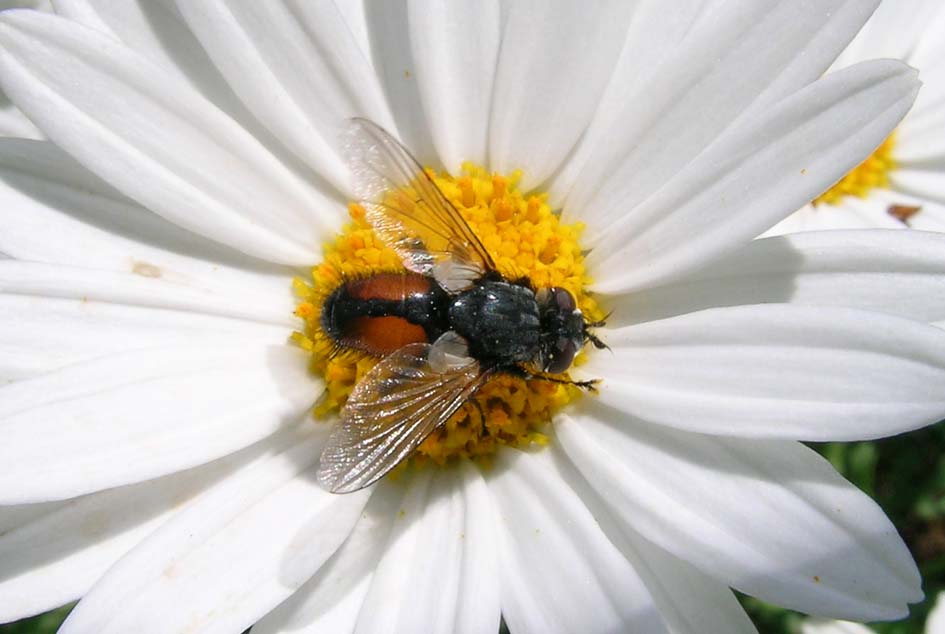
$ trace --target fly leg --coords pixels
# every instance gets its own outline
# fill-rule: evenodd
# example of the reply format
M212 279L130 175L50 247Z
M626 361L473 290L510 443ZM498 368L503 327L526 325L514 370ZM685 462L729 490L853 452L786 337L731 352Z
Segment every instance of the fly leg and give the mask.
M540 373L533 373L519 366L509 366L511 367L501 369L500 371L527 381L536 380L544 381L556 384L567 385L573 386L596 393L597 391L597 386L601 381L601 379L595 379L587 381L574 381L570 379L564 379Z

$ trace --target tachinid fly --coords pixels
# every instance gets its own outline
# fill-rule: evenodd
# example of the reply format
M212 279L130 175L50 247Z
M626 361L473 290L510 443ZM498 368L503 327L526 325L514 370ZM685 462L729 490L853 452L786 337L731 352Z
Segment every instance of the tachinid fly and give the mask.
M326 299L321 312L321 328L340 347L355 348L382 359L354 388L322 453L318 476L323 486L335 493L352 492L372 484L410 455L424 439L442 425L495 373L509 373L523 378L572 383L540 373L565 373L586 341L605 347L587 328L602 324L585 322L572 294L562 287L533 289L527 279L506 280L470 227L408 151L382 128L364 119L352 119L346 138L349 164L354 175L357 194L376 236L399 255L406 271L381 273L344 282ZM593 383L573 383L589 389Z

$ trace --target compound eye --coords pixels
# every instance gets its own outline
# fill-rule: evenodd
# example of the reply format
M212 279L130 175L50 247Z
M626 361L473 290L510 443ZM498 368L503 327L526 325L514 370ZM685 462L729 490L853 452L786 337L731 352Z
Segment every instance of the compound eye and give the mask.
M570 367L579 349L573 340L565 338L559 338L556 343L555 348L550 358L546 364L544 371L553 374L559 374L567 371Z
M554 287L552 291L555 303L560 311L563 313L568 313L573 312L576 308L576 303L572 294L567 290L561 287Z

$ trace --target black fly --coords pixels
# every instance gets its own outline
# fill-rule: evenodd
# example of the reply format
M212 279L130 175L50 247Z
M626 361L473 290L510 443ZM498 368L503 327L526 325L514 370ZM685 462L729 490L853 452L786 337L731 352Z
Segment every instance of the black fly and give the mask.
M355 178L357 194L376 235L399 255L408 273L382 274L346 283L329 297L322 309L322 327L339 344L386 356L356 385L321 455L318 480L333 493L352 492L372 484L408 456L497 372L569 384L573 382L543 375L564 373L586 342L605 347L588 329L602 323L586 323L571 293L560 287L533 289L526 279L509 281L498 272L491 257L466 222L408 151L386 131L368 120L352 119L346 138L349 163ZM593 382L573 384L592 389Z

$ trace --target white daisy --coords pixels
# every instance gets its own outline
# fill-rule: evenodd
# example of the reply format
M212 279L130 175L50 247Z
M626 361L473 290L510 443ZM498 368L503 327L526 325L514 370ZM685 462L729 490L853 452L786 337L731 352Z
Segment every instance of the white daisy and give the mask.
M822 619L807 619L801 626L801 634L875 634L874 630L859 623ZM926 621L925 634L945 634L945 602L940 594L936 600L935 605L929 614Z
M848 171L884 139L912 104L919 82L899 61L872 61L818 80L876 5L868 0L685 2L668 10L664 2L369 3L247 2L116 3L62 0L56 8L68 18L18 11L0 17L0 79L6 92L51 141L0 139L0 251L16 259L0 261L0 378L0 438L0 620L19 619L82 597L61 632L239 632L256 622L253 632L495 632L502 615L513 632L754 632L729 587L808 613L859 620L899 618L922 597L917 569L895 529L876 505L798 441L876 438L930 424L945 415L945 333L927 323L945 320L945 236L915 232L835 232L751 240ZM595 297L612 315L598 334L613 350L589 353L579 378L601 378L600 395L578 398L555 418L547 449L499 449L490 469L468 460L446 469L424 467L350 495L329 494L316 483L319 454L332 425L314 422L308 410L325 386L289 335L299 328L291 280L331 254L320 249L342 226L350 186L335 134L354 115L366 116L396 133L427 164L456 173L465 159L504 173L522 169L521 190L547 189L566 222L582 221Z
M870 157L818 198L772 229L768 235L807 230L863 228L868 227L891 228L911 227L926 230L945 231L945 106L945 7L937 0L920 0L913 2L884 1L863 29L836 61L834 68L845 68L863 60L879 58L901 59L919 70L923 88L914 106L893 133Z

